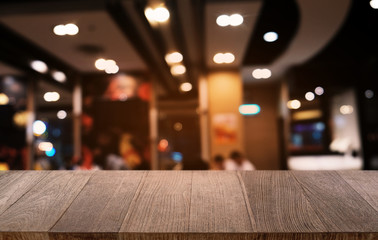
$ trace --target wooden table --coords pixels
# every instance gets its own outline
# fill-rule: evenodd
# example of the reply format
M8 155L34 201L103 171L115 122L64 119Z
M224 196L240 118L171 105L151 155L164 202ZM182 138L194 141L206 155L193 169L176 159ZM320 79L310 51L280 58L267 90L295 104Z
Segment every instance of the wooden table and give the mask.
M330 240L347 239L356 239L378 240L378 171L348 171L344 172L326 171L309 172L293 171L253 171L247 172L225 171L31 171L16 171L14 172L0 172L0 240L11 239L62 239L202 239L326 239Z

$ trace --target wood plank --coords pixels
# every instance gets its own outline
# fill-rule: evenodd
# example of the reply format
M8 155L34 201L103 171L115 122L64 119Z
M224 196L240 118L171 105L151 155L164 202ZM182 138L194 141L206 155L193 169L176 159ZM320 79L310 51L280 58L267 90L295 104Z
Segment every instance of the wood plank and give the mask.
M339 171L338 174L350 185L378 212L378 171Z
M314 210L329 232L378 232L378 218L375 210L346 182L334 171L294 171L291 172L300 184L308 200L313 207Z
M71 171L54 171L56 172L51 172L15 203L0 216L0 232L15 232L19 231L26 232L47 232L57 221L61 217L68 207L79 193L87 182L93 172L87 172L81 171L77 172Z
M256 222L256 231L261 232L326 232L325 227L315 213L302 191L300 186L289 172L275 171L245 171L240 172L247 194L252 213Z
M93 233L98 232L107 233L107 235L92 235L92 239L96 237L110 239L116 239L119 230L128 210L132 200L142 179L146 174L146 172L120 171L97 171L91 178L81 192L54 227L50 230L52 239L65 239L66 235L61 233L67 232L70 233L78 233L82 232L89 233ZM73 239L73 235L68 239ZM81 236L77 234L74 236Z
M4 172L0 177L0 215L26 193L36 184L42 179L47 176L48 172L23 171L17 171L13 172Z
M162 232L186 232L189 227L190 194L191 188L192 172L166 171L150 171L144 179L143 184L134 198L126 217L120 229L121 239L126 239L122 233L133 232L145 233Z
M190 214L190 227L189 232L195 232L199 233L210 232L214 233L225 232L249 232L254 231L250 217L248 213L249 212L245 197L236 171L216 171L212 172L208 171L197 171L193 173L193 177Z
M49 240L49 237L47 232L38 232L40 233L32 232L25 233L15 232L0 232L0 240Z

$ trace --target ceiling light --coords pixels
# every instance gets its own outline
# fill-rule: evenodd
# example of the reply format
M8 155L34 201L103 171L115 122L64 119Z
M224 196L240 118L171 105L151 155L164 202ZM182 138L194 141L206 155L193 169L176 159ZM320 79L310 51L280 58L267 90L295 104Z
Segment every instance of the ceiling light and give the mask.
M221 15L217 17L216 22L218 25L219 26L224 27L229 25L230 23L229 16L227 15Z
M47 102L55 102L59 100L60 98L60 94L56 92L46 92L43 97L45 98L43 99Z
M254 115L258 114L261 110L260 106L256 104L244 104L239 106L239 112L243 115Z
M30 63L31 68L38 72L42 73L46 73L48 71L48 67L43 61L37 60L35 60Z
M220 64L226 63L227 64L234 62L235 58L235 56L231 53L218 53L214 55L213 60L215 63Z
M268 32L266 33L265 33L263 37L266 42L273 42L277 40L278 38L278 34L275 32Z
M223 55L224 59L224 63L228 63L227 64L234 62L235 58L236 57L232 54L230 53L226 53Z
M62 25L64 24L56 25L53 30L54 34L58 35L59 36L70 35L74 35L78 34L79 30L78 26L72 23L68 23L70 24Z
M181 65L174 65L176 66L172 66L171 69L171 73L176 76L177 75L181 75L185 73L186 71L186 70L185 66Z
M231 15L229 19L231 27L232 26L238 26L242 24L244 20L242 16L239 14L235 14Z
M57 117L60 119L65 119L67 116L67 112L63 110L61 110L57 112Z
M9 98L6 94L2 93L0 93L0 105L7 105L9 102Z
M252 72L252 76L256 79L266 79L271 77L271 75L272 75L270 70L265 68L263 69L256 69Z
M180 85L180 90L183 92L187 92L192 90L192 84L188 82L185 82Z
M95 61L95 67L99 70L105 70L106 66L106 60L102 58L98 59Z
M177 52L174 52L167 54L165 57L166 62L169 64L180 63L183 59L183 57L181 53Z
M53 72L52 73L52 77L57 81L62 83L66 81L66 76L63 72L59 71L55 71Z
M289 109L299 109L301 107L301 103L300 101L295 99L295 100L288 101L287 106Z
M306 100L311 101L315 99L315 94L311 92L307 92L305 95Z
M119 67L118 66L114 64L115 65L108 65L105 70L106 73L109 74L114 74L118 72L119 71Z
M319 86L320 87L316 87L315 90L315 94L320 96L320 95L324 94L324 89L323 88Z
M230 25L233 26L238 26L242 24L244 20L242 16L239 14L232 14L231 16L225 15L221 15L217 17L216 22L218 26L225 27Z
M150 8L146 8L145 11L145 15L148 21L152 24L158 22L162 23L167 21L169 19L170 15L170 14L167 8L163 7L159 7L154 9Z
M370 2L370 6L374 9L378 9L378 0L371 0Z

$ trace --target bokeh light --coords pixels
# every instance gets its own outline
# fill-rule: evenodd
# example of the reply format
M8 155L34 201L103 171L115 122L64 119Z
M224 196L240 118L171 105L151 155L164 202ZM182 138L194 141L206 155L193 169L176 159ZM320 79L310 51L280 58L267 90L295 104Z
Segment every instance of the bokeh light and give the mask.
M46 92L43 97L45 98L43 99L47 102L55 102L59 100L60 98L60 94L56 92Z
M59 35L57 36L72 35L72 36L78 34L79 30L78 26L76 24L70 23L69 24L63 25L64 24L56 25L53 30L54 34Z
M261 109L259 105L255 104L244 104L239 106L239 112L243 115L255 115L259 113L260 113Z
M252 72L252 76L256 79L266 79L270 78L272 74L270 70L265 68L263 69L256 69Z
M319 86L315 88L315 94L320 96L320 95L324 94L324 89L321 87Z
M348 115L353 113L354 110L352 106L350 105L342 105L340 108L340 113L344 115Z
M145 11L145 15L147 19L151 24L155 24L157 22L161 23L165 22L169 19L170 15L170 14L167 8L162 6L161 6L154 9L152 8L146 8Z
M183 57L181 53L177 52L173 52L168 54L165 56L165 59L168 64L172 64L179 63L183 60Z
M43 121L39 120L36 120L33 124L32 128L33 130L34 135L39 136L43 134L44 132L45 134L46 129L46 125Z
M366 98L371 99L374 97L374 92L371 90L369 89L364 92L366 93L364 93Z
M40 142L38 146L38 149L41 151L51 151L53 148L53 144L50 142Z
M45 152L46 156L51 157L53 157L54 156L56 152L55 148L53 148L50 150Z
M263 37L266 42L273 42L277 40L278 38L278 34L275 32L268 32L266 33L265 33Z
M299 100L296 99L288 101L287 106L289 109L299 109L301 106L301 102Z
M42 73L46 73L48 70L48 66L42 61L38 60L35 60L30 63L31 68L36 71Z
M315 98L315 94L311 92L307 92L305 95L305 99L308 101L313 101Z
M52 73L52 77L57 81L62 83L66 81L66 76L63 72L59 71L53 71Z
M63 110L61 110L57 112L57 117L60 119L65 119L67 116L67 112Z
M214 55L213 60L215 63L220 64L224 64L222 63L228 64L234 62L235 58L235 56L231 53L218 53Z
M242 24L244 20L243 16L242 16L239 14L234 14L230 15L221 15L217 17L216 22L218 26L225 27L230 25L233 26L238 26Z
M4 93L0 93L0 105L7 105L9 102L9 97Z
M184 74L186 71L185 65L184 67L183 65L179 64L180 65L175 65L171 67L171 71L172 75L174 75L175 76Z
M180 85L180 90L183 92L187 92L192 90L192 84L188 82L185 82Z

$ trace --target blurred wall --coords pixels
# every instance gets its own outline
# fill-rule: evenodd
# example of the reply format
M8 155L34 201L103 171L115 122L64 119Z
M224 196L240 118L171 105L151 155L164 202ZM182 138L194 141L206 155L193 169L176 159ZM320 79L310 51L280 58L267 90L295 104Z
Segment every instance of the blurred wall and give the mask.
M244 116L244 125L245 131L244 135L245 149L246 150L245 154L258 170L276 170L280 168L279 130L278 117L279 87L278 83L271 83L267 84L262 84L247 86L244 89L245 98L243 103L258 104L261 109L260 113L254 116Z
M243 125L244 123L242 117L237 110L242 101L242 81L239 72L235 71L218 71L216 72L210 72L207 77L208 81L209 100L210 142L210 149L212 159L217 154L222 154L226 159L232 150L241 150L244 154L244 146Z

